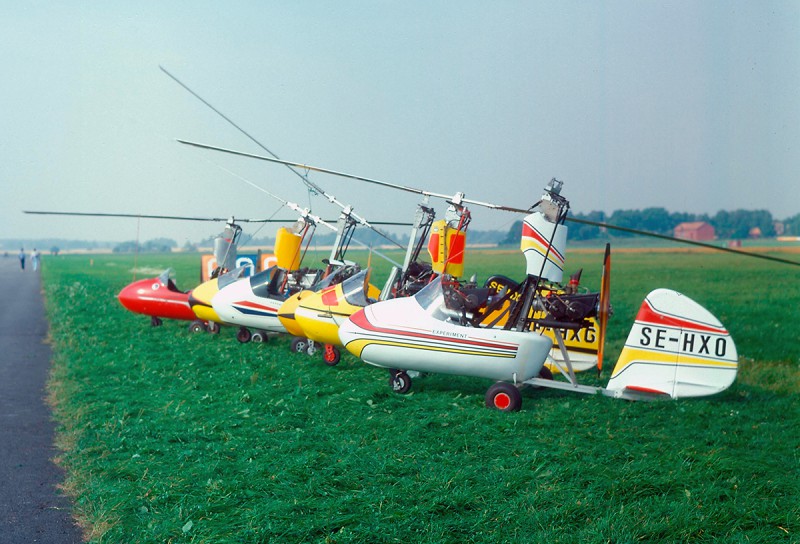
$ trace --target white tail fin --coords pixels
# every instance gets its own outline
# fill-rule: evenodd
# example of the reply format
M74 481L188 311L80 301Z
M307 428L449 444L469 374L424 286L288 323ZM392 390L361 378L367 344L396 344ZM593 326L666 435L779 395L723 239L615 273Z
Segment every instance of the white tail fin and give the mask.
M675 398L706 396L723 391L733 383L737 374L738 357L734 343L728 332L714 315L688 297L669 289L658 289L651 292L643 302L608 385L606 389L621 397L664 396Z

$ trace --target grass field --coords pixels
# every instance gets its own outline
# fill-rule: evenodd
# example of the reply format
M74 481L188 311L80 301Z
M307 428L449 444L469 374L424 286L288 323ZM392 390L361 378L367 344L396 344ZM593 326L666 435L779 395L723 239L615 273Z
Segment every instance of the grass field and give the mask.
M627 252L614 255L609 360L617 357L642 298L654 287L670 287L690 296L714 312L730 330L741 356L738 380L728 391L713 397L673 402L638 403L549 391L524 391L523 411L507 414L483 407L486 380L431 375L415 381L411 395L396 395L388 388L388 374L348 356L335 368L289 351L286 337L263 344L238 344L231 328L216 335L191 333L178 321L151 328L149 318L128 313L113 298L132 278L133 256L72 256L46 259L42 267L55 358L49 389L59 427L60 461L67 471L66 490L75 500L75 512L91 542L431 542L800 542L800 344L797 332L800 296L797 268L727 255L700 253ZM492 272L520 278L525 267L518 251L468 253L467 272L483 279ZM179 287L190 288L198 274L197 257L190 255L138 256L139 268L176 268ZM599 287L601 254L581 251L568 254L569 269L584 267L584 285ZM375 284L386 274L385 267L376 262Z

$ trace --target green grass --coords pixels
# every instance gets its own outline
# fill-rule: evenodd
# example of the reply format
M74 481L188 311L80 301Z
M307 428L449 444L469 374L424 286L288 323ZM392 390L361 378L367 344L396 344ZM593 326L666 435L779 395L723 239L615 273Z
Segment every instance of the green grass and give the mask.
M673 287L707 306L730 329L742 357L738 380L728 391L710 398L660 403L637 403L550 391L525 391L522 412L505 414L482 407L487 380L432 375L415 381L411 394L403 396L390 392L387 373L348 356L335 368L289 351L287 338L272 339L268 344L238 344L230 328L217 335L191 335L179 321L151 329L148 318L128 313L113 298L132 278L130 256L82 257L47 258L43 269L54 356L49 392L59 426L60 461L68 473L65 488L75 501L75 512L91 542L433 542L800 542L800 408L800 349L796 333L800 295L796 269L723 255L654 253L614 255L612 287L615 312L609 336L615 358L643 297L654 287ZM525 265L519 253L482 252L468 255L468 274L502 273L519 278ZM197 275L196 256L139 256L138 267L175 267L179 286L190 288ZM571 268L585 267L584 285L599 286L600 254L574 253L567 258ZM386 274L385 266L375 262L377 285Z

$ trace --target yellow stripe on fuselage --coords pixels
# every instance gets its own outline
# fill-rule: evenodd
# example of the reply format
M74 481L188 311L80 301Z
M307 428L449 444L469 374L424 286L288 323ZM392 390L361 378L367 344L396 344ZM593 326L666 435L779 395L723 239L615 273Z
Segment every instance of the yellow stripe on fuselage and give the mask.
M347 350L359 357L365 348L370 345L376 345L412 349L428 351L434 351L450 353L461 355L471 355L501 358L513 358L517 355L515 353L501 354L496 354L475 350L459 348L425 345L385 340L367 340L354 340L347 344Z

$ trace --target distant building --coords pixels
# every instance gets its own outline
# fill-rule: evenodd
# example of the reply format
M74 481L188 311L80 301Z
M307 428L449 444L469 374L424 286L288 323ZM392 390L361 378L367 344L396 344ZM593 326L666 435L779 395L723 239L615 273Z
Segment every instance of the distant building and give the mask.
M713 226L706 222L699 221L701 222L687 222L681 223L674 228L674 237L687 240L698 241L707 241L715 239L715 231Z
M749 230L749 237L754 239L761 238L762 236L762 232L760 228L758 227L754 227Z

